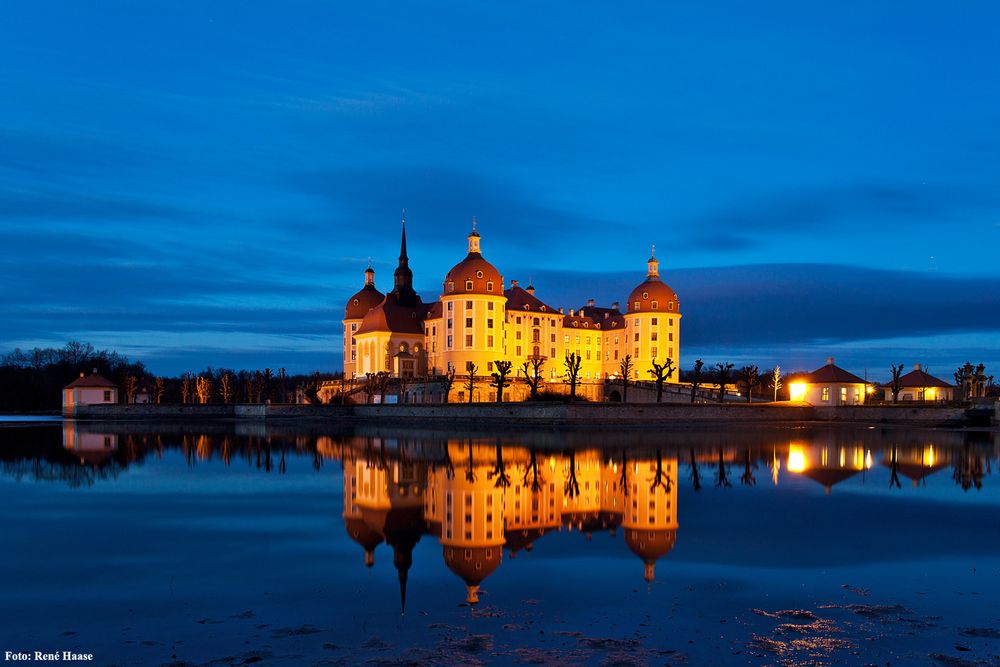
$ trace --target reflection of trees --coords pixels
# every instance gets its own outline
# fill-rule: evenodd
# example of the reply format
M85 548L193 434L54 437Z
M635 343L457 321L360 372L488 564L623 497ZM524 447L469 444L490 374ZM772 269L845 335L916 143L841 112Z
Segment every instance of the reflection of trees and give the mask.
M529 455L529 463L525 470L525 474L522 481L522 486L529 486L528 477L531 476L530 487L533 493L538 493L542 488L543 480L540 478L536 450L531 447Z
M621 463L619 483L619 488L621 489L623 496L627 497L629 493L629 489L627 477L627 455L623 450L621 458Z
M570 450L569 457L569 472L564 487L564 492L568 497L573 498L580 494L580 486L576 474L576 450Z
M669 493L671 489L671 481L669 477L663 469L662 456L662 450L657 447L656 454L656 466L654 475L651 481L650 490L652 493L658 487L662 486L665 492Z
M474 483L477 479L473 463L473 443L471 438L467 440L468 450L468 462L465 473L465 479L470 483Z
M506 489L511 486L511 481L509 475L507 474L502 452L502 446L498 438L495 446L496 460L495 465L489 477L496 477L495 487Z
M901 483L899 477L898 447L894 444L891 448L889 466L890 474L889 487L901 488Z
M744 463L744 471L740 478L741 484L748 486L753 486L757 483L753 471L756 467L751 458L751 451L749 448L745 450Z
M715 482L716 487L728 488L732 486L728 476L728 469L725 465L723 447L718 447L718 463L717 474Z
M694 491L701 491L701 480L694 448L692 446L689 450L689 457L691 472L691 478Z

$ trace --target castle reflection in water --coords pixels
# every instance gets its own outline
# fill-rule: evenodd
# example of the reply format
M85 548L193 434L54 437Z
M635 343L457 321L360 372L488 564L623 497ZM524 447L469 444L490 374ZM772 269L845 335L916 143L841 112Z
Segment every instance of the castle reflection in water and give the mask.
M955 432L822 429L773 429L756 432L699 431L646 433L557 432L498 436L469 433L348 429L338 433L304 433L264 425L215 427L192 433L179 427L93 424L64 422L60 442L53 442L54 430L10 429L4 433L3 473L20 478L57 479L79 487L121 474L129 466L178 448L191 465L210 460L246 465L267 472L285 473L288 456L309 456L317 470L330 460L341 461L343 472L343 523L348 536L359 545L359 561L370 567L382 549L391 557L399 578L402 605L415 546L422 539L436 540L446 567L465 583L467 603L477 603L480 584L500 567L505 554L512 559L556 531L620 533L646 581L654 581L657 563L674 549L680 524L678 503L679 469L684 468L683 482L695 489L781 483L781 479L810 478L829 492L838 484L880 465L888 470L889 487L922 486L928 477L947 468L962 490L979 489L990 472L1000 444L997 435Z

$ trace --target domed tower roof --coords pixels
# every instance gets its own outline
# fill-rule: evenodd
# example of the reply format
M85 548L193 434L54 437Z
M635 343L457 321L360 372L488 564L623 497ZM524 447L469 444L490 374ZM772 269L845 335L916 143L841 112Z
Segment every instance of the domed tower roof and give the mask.
M468 236L468 253L465 259L454 266L446 275L443 287L443 295L462 294L477 294L503 296L503 282L501 274L494 266L483 258L480 249L480 236L476 229L476 222L473 218L473 231Z
M374 563L374 551L377 546L383 542L382 536L376 531L369 527L361 517L345 518L345 527L348 534L351 539L363 547L365 554L365 566L372 567Z
M655 257L655 245L654 253L647 262L647 279L634 288L630 294L626 306L626 312L630 314L634 313L667 311L668 312L680 312L678 297L672 288L661 281L659 274L659 262Z
M626 528L625 533L625 540L629 549L645 563L645 570L644 577L647 582L653 581L655 564L656 560L667 554L674 547L676 540L676 529L648 529Z
M469 605L478 603L478 596L479 586L483 580L495 571L502 561L502 545L491 547L465 547L448 545L444 547L444 557L447 567L454 573L465 581L467 588L467 596L466 601Z
M353 295L347 302L345 309L345 319L362 319L368 312L382 301L385 295L375 288L374 277L375 273L370 264L365 271L365 283L362 289Z

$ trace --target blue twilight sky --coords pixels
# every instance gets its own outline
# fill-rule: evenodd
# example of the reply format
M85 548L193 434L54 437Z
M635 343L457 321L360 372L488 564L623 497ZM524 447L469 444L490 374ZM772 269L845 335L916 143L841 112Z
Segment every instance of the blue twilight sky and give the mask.
M380 288L390 284L398 248L400 209L406 206L414 283L426 301L437 297L444 273L463 256L470 218L478 215L484 253L509 280L533 277L540 296L555 307L621 300L644 275L650 244L655 243L665 279L681 294L683 367L696 357L812 369L832 354L848 369L883 374L890 363L925 363L944 377L966 359L1000 367L1000 48L1000 6L993 2L847 2L821 8L802 2L617 3L441 3L51 2L5 2L0 32L0 349L86 340L143 359L157 373L214 365L334 370L340 366L340 319L371 255Z

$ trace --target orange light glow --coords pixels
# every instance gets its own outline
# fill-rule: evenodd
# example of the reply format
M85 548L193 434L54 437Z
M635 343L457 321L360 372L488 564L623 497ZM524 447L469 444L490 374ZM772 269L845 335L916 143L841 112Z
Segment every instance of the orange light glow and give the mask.
M793 401L803 401L805 398L807 387L806 383L796 382L789 385L790 399Z
M790 472L801 473L807 468L804 449L800 446L796 445L792 445L789 449L787 468Z

